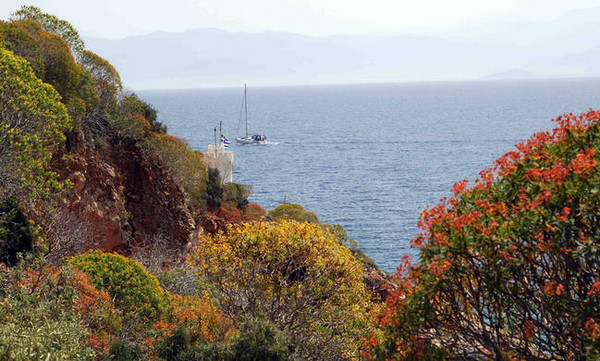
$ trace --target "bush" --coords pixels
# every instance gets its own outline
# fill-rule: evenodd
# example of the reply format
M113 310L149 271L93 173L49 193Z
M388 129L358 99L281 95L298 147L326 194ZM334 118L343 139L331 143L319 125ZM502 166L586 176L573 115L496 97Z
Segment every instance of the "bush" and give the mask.
M89 330L87 345L99 352L107 352L116 334L121 331L122 321L120 313L115 307L113 300L105 290L99 290L92 284L90 275L84 272L76 270L74 273L73 286L76 292L76 296L74 304L74 311L81 319L82 324Z
M144 356L142 348L138 345L130 343L124 340L119 340L111 345L109 353L111 361L140 361L144 360Z
M18 20L12 23L3 23L0 27L0 37L4 38L8 44L8 48L18 55L31 62L39 78L59 92L65 105L77 92L77 86L80 80L80 70L67 43L59 36L43 30L40 24L33 20L27 19L25 20Z
M251 187L246 185L234 183L226 183L223 188L223 202L230 202L234 204L237 209L245 210L249 203L248 198L252 192Z
M267 321L259 319L249 319L241 325L239 334L234 340L232 345L233 355L233 359L237 361L288 361L293 353L293 346L291 340L273 324Z
M76 295L73 274L67 270L58 271L48 267L36 260L28 267L23 263L11 269L0 268L0 297L1 301L0 314L0 359L20 361L37 360L95 360L94 352L87 344L89 333L82 320L74 310Z
M156 158L160 161L161 165L167 169L172 176L175 183L185 191L188 199L188 205L192 208L198 208L203 207L206 201L205 194L208 176L206 168L202 161L202 152L191 150L186 142L182 139L168 134L152 133L143 141L142 146L151 156Z
M316 214L313 212L306 211L303 206L299 204L288 203L278 205L275 209L271 210L267 213L267 219L274 220L294 220L300 222L319 223L319 220Z
M600 112L591 111L579 116L570 114L556 119L559 125L553 132L540 132L496 161L496 166L483 172L471 188L464 182L455 183L453 197L422 213L420 223L424 231L413 240L413 245L420 248L421 263L397 274L398 288L388 299L388 308L381 318L388 329L388 354L401 357L397 350L416 348L432 339L456 355L476 355L481 358L500 359L508 358L523 359L553 358L583 360L587 353L597 352L594 341L599 338L600 300L600 225L597 220L600 209L600 171L596 154L600 146Z
M258 223L230 225L225 232L204 238L190 256L190 262L199 268L199 275L205 278L215 289L218 302L225 313L234 319L265 317L278 328L293 337L299 356L312 359L332 359L358 356L361 338L375 331L371 311L377 307L371 303L364 284L364 270L362 264L354 258L350 250L340 244L337 236L319 225L289 221L275 223Z
M180 355L180 361L236 361L233 357L232 353L228 345L215 342L208 342L193 347L184 353Z
M100 289L104 289L111 295L118 309L122 311L126 320L130 322L147 322L157 319L166 311L169 304L168 299L169 295L160 287L157 279L146 271L138 262L120 255L92 250L70 259L70 263L78 269L91 275L93 284Z
M171 312L173 319L177 324L185 327L191 338L192 343L196 343L204 340L222 342L234 331L232 321L226 316L222 312L209 297L205 296L201 297L197 296L184 296L175 295L171 296Z
M0 262L4 262L10 266L16 265L19 253L30 252L33 250L33 246L32 231L27 217L19 207L16 197L6 197L0 205Z
M212 168L208 168L208 181L206 186L206 190L204 198L209 208L215 209L219 207L223 199L223 195L224 191L221 179L219 173L218 169Z
M65 184L60 182L56 173L50 170L50 163L53 153L64 146L66 138L64 133L73 127L64 105L60 101L60 96L54 89L37 78L28 63L7 50L0 48L0 155L0 193L7 194L25 194L29 197L46 198L51 194L64 188Z
M190 346L190 337L186 329L182 326L178 326L173 333L173 334L161 340L157 347L157 352L160 357L168 361L176 361L180 360L180 356L186 353Z

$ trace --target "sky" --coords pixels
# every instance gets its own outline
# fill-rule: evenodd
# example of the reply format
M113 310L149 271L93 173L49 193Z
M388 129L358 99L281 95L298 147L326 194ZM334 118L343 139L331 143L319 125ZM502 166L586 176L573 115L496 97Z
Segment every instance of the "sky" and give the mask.
M600 0L370 0L144 0L0 0L0 19L8 19L9 15L24 4L39 6L44 12L51 13L72 23L84 37L115 39L161 31L176 32L199 28L215 28L231 31L277 31L319 36L342 34L354 35L361 34L433 33L510 20L552 20L573 9L600 6Z

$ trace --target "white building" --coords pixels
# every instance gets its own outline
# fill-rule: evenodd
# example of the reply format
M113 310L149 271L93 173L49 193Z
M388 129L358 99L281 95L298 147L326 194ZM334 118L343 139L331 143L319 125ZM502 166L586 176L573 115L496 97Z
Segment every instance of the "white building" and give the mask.
M208 149L205 153L205 159L208 167L218 169L220 175L223 183L232 183L233 179L233 168L234 158L233 151L227 151L225 147L222 143L218 145L208 145Z

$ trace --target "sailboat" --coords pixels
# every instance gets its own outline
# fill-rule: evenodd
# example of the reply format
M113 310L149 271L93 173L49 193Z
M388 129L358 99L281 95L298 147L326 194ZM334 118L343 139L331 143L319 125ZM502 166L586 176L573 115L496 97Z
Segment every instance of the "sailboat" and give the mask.
M245 114L245 136L236 138L237 143L243 145L260 145L267 144L267 137L263 134L258 134L258 133L250 135L248 132L248 115L247 108L248 110L247 99L247 87L245 83L244 90L244 95L243 106Z

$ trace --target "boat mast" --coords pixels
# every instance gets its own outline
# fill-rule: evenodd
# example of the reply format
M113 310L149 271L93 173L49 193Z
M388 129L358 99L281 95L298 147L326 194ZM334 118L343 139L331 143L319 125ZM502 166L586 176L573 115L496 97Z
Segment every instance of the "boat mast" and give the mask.
M246 139L248 136L248 125L247 118L248 120L247 113L247 88L245 83L244 96L245 111L245 115L246 133Z

